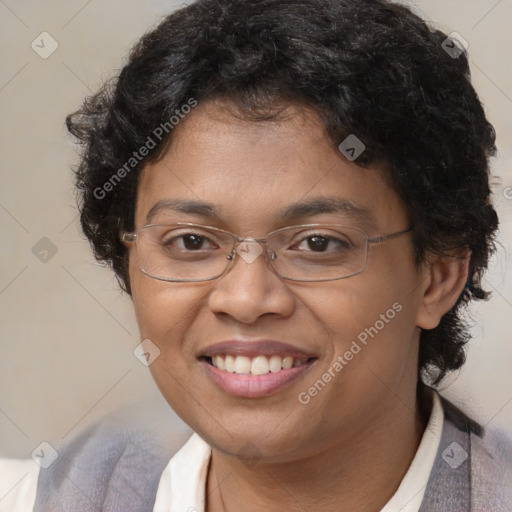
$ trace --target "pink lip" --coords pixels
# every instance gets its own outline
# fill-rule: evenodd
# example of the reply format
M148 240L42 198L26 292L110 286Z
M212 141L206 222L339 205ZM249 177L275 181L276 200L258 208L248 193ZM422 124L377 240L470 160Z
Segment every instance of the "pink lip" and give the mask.
M257 339L239 338L241 339L228 340L210 345L200 353L198 357L203 365L208 376L224 391L234 396L252 398L262 397L270 395L293 381L310 368L317 356L311 352L300 349L288 343L267 339ZM234 356L241 355L248 357L255 357L259 355L273 356L278 355L282 357L289 356L308 362L300 366L282 370L278 372L255 376L232 373L218 369L205 359L217 355L229 354Z
M254 398L269 396L296 379L310 368L314 361L313 359L300 366L282 370L278 372L255 376L232 373L222 370L210 364L205 360L200 361L204 366L207 373L222 390L237 397Z
M311 352L299 349L292 345L278 341L266 339L251 340L237 339L233 340L229 340L213 344L209 346L198 355L205 357L210 357L221 354L242 355L249 357L253 357L264 354L269 356L274 355L287 356L291 356L297 359L308 359L316 356Z

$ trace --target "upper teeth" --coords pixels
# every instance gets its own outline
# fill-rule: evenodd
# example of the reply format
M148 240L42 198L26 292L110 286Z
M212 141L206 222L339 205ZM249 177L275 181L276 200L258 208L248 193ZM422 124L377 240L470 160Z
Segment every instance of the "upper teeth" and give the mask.
M295 359L291 356L287 356L283 357L278 355L273 355L269 357L264 355L260 355L251 358L246 356L239 355L235 356L231 355L214 355L212 358L212 364L221 370L227 371L231 373L243 374L262 375L266 374L270 372L274 373L278 372L282 369L287 369L298 366L305 363L306 359Z

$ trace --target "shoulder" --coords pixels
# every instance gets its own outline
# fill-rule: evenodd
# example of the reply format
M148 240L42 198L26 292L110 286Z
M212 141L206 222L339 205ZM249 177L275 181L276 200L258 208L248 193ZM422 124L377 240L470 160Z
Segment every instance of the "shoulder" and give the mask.
M72 510L87 512L102 510L122 510L126 512L137 512L152 510L161 474L169 461L190 435L190 431L177 424L176 419L170 422L168 417L154 416L141 408L127 417L109 416L93 424L64 444L55 447L59 456L49 467L40 469L33 512L62 512Z
M483 475L488 472L494 472L497 468L503 477L512 475L512 439L506 432L501 429L497 428L477 422L447 399L441 397L445 418L445 422L457 430L461 436L469 435L470 444L468 445L475 476ZM507 482L512 486L512 478Z
M485 510L490 512L507 511L512 507L512 440L504 431L480 424L447 399L441 397L445 418L442 435L435 467L441 476L444 483L450 482L456 486L458 490L468 494L468 498L474 510Z
M35 507L34 511L59 510L101 510L105 502L113 501L126 503L126 510L132 510L127 505L150 499L152 493L156 491L159 475L172 455L172 451L158 431L154 431L148 428L120 427L105 421L92 426L66 444L58 448L58 457L52 465L40 471Z
M476 510L512 510L512 440L503 430L486 428L481 436L472 436L471 449L471 470L473 494L472 503Z
M53 465L40 473L34 512L75 510L90 511L109 509L132 511L152 510L161 474L174 453L181 447L183 439L172 435L172 431L166 430L156 425L147 426L137 425L128 427L108 422L103 422L94 425L59 450L59 457Z

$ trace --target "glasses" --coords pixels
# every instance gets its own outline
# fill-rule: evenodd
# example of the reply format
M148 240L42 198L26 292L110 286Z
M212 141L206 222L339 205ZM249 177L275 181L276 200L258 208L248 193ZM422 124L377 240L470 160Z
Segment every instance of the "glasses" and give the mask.
M378 243L394 238L411 231L412 227L402 231L370 238L360 229L337 224L310 224L286 227L270 232L265 239L243 238L235 234L218 228L189 223L176 223L167 225L146 225L133 232L123 232L120 239L124 243L135 242L138 261L141 271L152 278L173 282L192 282L213 280L224 274L235 259L237 254L248 263L252 263L265 249L270 266L278 276L284 279L301 282L338 280L357 275L365 269L370 244Z

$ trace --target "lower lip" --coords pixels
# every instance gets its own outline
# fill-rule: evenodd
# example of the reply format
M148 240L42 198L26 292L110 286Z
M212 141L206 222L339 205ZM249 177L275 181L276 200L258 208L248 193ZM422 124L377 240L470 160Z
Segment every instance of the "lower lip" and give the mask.
M238 374L220 370L216 367L203 360L202 363L205 366L207 373L222 390L237 397L256 398L268 396L276 392L293 381L306 372L313 365L314 360L309 361L300 366L287 369L283 369L278 372L254 376L245 374Z

